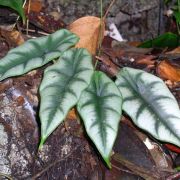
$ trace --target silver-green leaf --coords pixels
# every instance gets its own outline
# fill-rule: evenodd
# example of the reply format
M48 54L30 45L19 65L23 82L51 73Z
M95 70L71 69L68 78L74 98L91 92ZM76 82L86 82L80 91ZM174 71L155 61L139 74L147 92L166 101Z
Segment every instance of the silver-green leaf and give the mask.
M180 111L176 100L167 87L161 79L153 75L143 71L125 67L121 70L117 77L116 83L123 96L123 109L132 119L135 124L139 127L143 129L159 140L175 144L175 145L180 146Z
M29 71L38 67L42 66L52 60L59 57L61 53L68 49L70 47L76 44L79 38L74 34L67 30L63 29L62 29L48 36L41 37L34 39L29 40L27 41L23 44L14 49L10 50L6 56L0 60L0 81L8 77L21 75Z
M122 101L121 93L120 92L113 81L104 74L104 73L96 71L93 75L91 82L87 89L84 90L79 100L77 108L83 120L87 133L96 146L98 150L109 167L110 167L110 160L109 160L112 148L117 135L118 131L119 122L121 117Z
M41 139L40 148L46 139L57 127L65 118L69 110L77 103L82 92L89 85L91 77L93 73L92 57L87 50L83 49L72 49L65 51L58 61L53 65L49 67L45 70L44 75L42 82L40 86L40 94L41 98L40 109L41 131Z

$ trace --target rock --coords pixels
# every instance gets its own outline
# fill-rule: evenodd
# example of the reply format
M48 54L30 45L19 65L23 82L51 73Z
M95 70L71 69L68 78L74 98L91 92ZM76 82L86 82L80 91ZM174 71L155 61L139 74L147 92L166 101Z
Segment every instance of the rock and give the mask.
M38 146L40 139L40 126L38 114L39 104L38 88L42 77L42 70L36 70L17 78L10 78L0 83L0 138L0 176L7 175L16 180L24 179L39 179L44 180L48 176L51 180L56 179L86 179L96 172L101 172L98 167L98 159L92 148L90 146L88 141L77 128L77 133L75 128L78 121L74 120L73 127L69 127L67 131L63 125L62 125L49 137L42 149L43 150L38 151ZM68 123L69 126L73 123ZM80 132L81 137L78 137Z
M146 39L150 39L158 35L159 32L164 32L164 28L163 24L164 19L162 18L163 8L159 5L162 5L159 0L150 0L152 1L144 0L123 0L119 1L115 1L115 4L111 8L108 14L107 23L114 22L118 28L118 29L124 38L130 41L143 41ZM96 16L100 16L100 1L92 0L85 0L87 1L81 0L48 0L46 6L49 12L53 11L57 11L61 14L61 18L68 24L81 17L88 15ZM110 1L108 0L104 0L103 5L104 13L107 9L109 5Z

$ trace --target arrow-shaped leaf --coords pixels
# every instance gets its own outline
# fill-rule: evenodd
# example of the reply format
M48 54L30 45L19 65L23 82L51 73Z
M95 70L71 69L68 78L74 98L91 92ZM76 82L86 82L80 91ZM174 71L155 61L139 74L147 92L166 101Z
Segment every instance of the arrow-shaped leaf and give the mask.
M45 70L44 77L40 86L40 90L41 100L40 109L41 131L41 139L40 148L46 139L57 127L65 118L68 112L77 102L80 96L82 91L87 87L90 81L93 71L92 59L90 55L87 50L83 49L72 49L63 53L62 58L61 56L57 63L49 67Z
M52 60L60 56L62 52L66 50L70 47L74 45L75 45L78 40L78 37L70 32L70 31L64 29L56 32L48 36L40 37L41 38L32 39L26 42L20 46L9 51L9 52L5 57L0 60L0 80L2 80L8 77L21 75L35 68L42 66Z
M122 98L120 92L113 81L107 77L104 73L100 72L95 72L93 76L90 84L86 90L84 90L82 94L78 103L78 111L82 118L87 132L89 136L92 140L96 146L98 150L109 167L110 167L109 157L118 131L118 127L121 116L122 102Z
M123 109L132 119L135 124L139 127L150 133L154 137L162 141L168 142L180 146L180 111L176 100L167 87L161 79L153 75L143 71L130 68L123 68L120 72L117 77L116 83L123 96Z

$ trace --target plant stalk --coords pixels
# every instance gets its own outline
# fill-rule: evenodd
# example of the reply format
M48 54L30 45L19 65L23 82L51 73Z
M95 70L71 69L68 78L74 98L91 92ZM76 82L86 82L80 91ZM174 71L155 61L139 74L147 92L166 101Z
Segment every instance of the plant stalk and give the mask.
M103 14L103 0L100 0L100 25L99 34L98 45L98 49L97 56L100 57L101 53L102 42L103 38L104 22L109 11L112 6L115 2L117 0L112 0L106 11L104 15ZM96 69L98 63L98 59L97 58L95 64L94 69Z
M102 41L103 35L102 36L103 30L103 25L104 21L103 14L103 0L100 0L100 26L99 31L98 46L98 51L97 55L100 56L101 52ZM94 66L94 69L96 69L98 61L97 58Z

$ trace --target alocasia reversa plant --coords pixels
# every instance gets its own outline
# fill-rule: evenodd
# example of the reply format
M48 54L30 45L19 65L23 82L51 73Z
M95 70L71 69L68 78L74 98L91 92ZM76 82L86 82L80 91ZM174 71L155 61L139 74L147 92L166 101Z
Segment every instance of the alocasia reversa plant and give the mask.
M159 140L171 143L180 146L180 111L176 100L164 83L161 79L144 71L126 67L121 69L117 76L115 83L101 71L94 71L92 63L92 58L86 49L80 49L72 48L77 42L79 38L67 30L63 29L48 36L29 40L22 45L10 51L5 57L0 60L0 80L13 76L17 76L42 66L54 59L54 64L46 68L44 74L39 90L40 96L40 105L41 137L40 148L48 137L58 126L65 119L68 112L71 108L77 105L77 109L84 123L86 132L94 143L100 153L108 166L110 167L110 157L114 142L116 138L118 131L119 122L121 118L122 110L130 116L136 125L146 131Z

